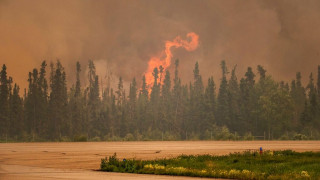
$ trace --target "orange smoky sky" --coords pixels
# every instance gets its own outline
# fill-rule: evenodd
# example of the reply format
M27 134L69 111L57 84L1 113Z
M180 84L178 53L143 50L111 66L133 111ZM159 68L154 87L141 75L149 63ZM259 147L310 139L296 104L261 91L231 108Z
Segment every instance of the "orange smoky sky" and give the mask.
M320 1L316 0L299 1L295 0L270 0L266 1L252 0L243 1L239 0L177 0L173 1L153 0L80 0L0 0L0 63L7 65L9 75L24 89L27 85L27 74L34 68L39 67L42 60L53 61L59 58L66 69L68 78L68 85L73 84L75 80L75 61L81 61L84 78L88 59L95 60L98 69L103 72L107 68L111 71L115 78L122 76L125 82L129 82L135 76L139 81L148 67L148 62L151 57L156 56L163 51L166 41L171 40L178 36L185 37L187 33L193 32L199 35L199 45L197 49L189 52L182 48L172 49L173 60L180 58L180 75L185 83L192 79L192 70L196 61L200 62L200 72L205 80L212 75L217 83L221 77L220 61L225 59L230 70L237 63L238 78L242 77L247 67L251 66L255 69L259 63L277 80L284 80L288 81L294 78L297 71L301 71L305 82L310 72L315 72L319 62L320 40Z

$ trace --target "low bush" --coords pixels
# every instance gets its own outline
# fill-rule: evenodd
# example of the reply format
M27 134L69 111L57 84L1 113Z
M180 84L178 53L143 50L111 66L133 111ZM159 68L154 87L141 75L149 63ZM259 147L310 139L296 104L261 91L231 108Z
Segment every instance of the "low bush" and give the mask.
M296 134L293 136L293 140L306 140L309 138L305 135L301 134Z
M85 135L78 135L74 136L73 140L76 142L86 142L87 140L87 136Z
M98 136L96 136L92 138L91 137L90 141L97 142L101 141L101 138Z
M61 136L59 140L61 142L71 142L71 139L67 136Z
M124 141L134 141L135 139L135 137L130 133L129 133L124 137Z

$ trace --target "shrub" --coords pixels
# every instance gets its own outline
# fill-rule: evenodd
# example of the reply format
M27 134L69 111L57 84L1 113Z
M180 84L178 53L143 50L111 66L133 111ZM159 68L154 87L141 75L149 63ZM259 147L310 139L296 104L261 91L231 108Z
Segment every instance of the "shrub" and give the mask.
M70 142L72 140L70 138L66 136L61 136L63 137L60 137L59 141L62 142Z
M123 139L121 137L113 135L113 136L110 134L106 134L108 135L105 135L103 139L106 141L122 141Z
M172 141L181 139L177 136L179 135L176 135L167 131L164 133L163 134L163 140L168 141Z
M137 131L135 131L134 135L136 140L138 141L142 141L143 139L143 135L142 135Z
M251 132L247 133L246 133L243 138L245 140L254 140L254 137L251 133Z
M97 142L102 140L101 139L99 136L98 136L96 136L92 138L91 141Z
M290 139L288 135L289 134L285 134L283 135L278 139L283 140L289 140Z
M308 139L306 135L300 134L296 134L293 136L293 140L307 140Z
M124 141L134 141L135 140L134 136L130 133L129 133L124 137Z
M78 135L74 136L73 140L76 142L86 142L87 140L87 136L85 135Z
M194 140L192 141L200 140L200 135L196 133L192 132L189 136L188 134L187 140Z
M212 135L214 140L238 140L240 138L238 134L236 132L235 134L231 133L227 127L225 126L223 126L221 127L214 124L212 127Z
M144 136L143 140L162 140L162 132L158 130L153 130L150 128L144 133L143 138Z

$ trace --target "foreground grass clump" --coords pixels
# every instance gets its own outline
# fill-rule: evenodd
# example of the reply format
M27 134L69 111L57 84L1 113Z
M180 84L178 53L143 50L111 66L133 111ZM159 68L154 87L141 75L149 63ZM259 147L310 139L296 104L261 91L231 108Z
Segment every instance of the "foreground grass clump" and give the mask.
M223 156L201 155L181 155L176 158L152 160L121 160L117 159L116 154L107 158L101 160L101 171L134 173L185 176L223 178L246 179L320 179L320 152L306 152L300 153L289 150L283 151L266 151L261 155L256 152L250 152L236 153Z

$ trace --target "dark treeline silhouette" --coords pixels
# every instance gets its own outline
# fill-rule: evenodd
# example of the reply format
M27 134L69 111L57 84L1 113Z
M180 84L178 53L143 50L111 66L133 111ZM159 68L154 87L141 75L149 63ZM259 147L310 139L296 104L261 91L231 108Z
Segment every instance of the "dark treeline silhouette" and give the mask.
M314 74L310 73L308 85L304 87L301 82L302 75L298 72L290 84L273 80L263 67L259 65L256 72L250 67L240 81L236 75L236 65L229 71L225 61L221 62L222 75L220 81L220 86L216 87L213 77L209 77L205 87L199 68L200 64L196 63L193 72L194 78L190 83L183 85L178 72L179 61L176 59L173 77L168 71L163 72L163 67L155 68L153 73L154 83L152 87L147 88L145 76L142 80L141 87L137 87L136 78L132 79L128 93L124 90L122 78L120 76L117 88L113 89L109 85L101 89L93 60L88 63L88 87L83 87L80 79L81 69L80 63L76 62L76 81L68 91L65 70L59 61L49 66L49 74L45 60L38 69L36 68L28 74L28 87L20 98L19 87L7 74L6 65L2 66L0 81L0 137L2 141L67 141L130 140L205 140L210 139L221 140L280 139L320 139L320 66L318 66L318 73L317 82L314 82Z

